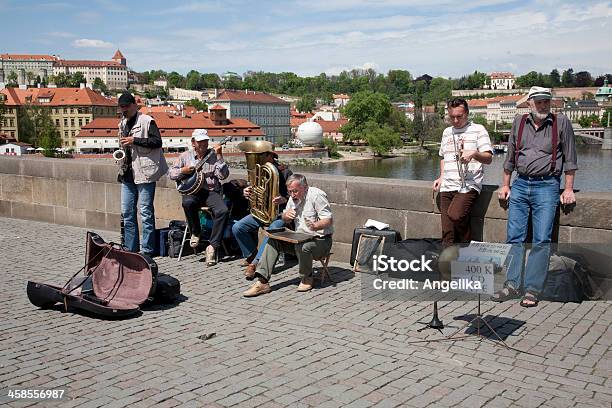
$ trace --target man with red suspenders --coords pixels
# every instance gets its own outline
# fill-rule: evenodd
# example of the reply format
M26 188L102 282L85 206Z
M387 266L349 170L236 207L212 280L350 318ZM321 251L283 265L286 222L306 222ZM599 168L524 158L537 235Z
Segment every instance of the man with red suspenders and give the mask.
M507 231L507 242L512 244L510 263L508 267L507 278L503 289L494 295L493 300L501 302L520 297L522 292L521 307L533 307L538 305L538 297L542 291L549 265L550 247L555 216L559 202L564 205L575 203L573 185L577 162L574 133L570 120L562 114L551 114L551 89L534 86L529 91L528 97L531 113L515 117L508 143L508 151L504 166L503 184L498 193L499 200L509 200ZM523 245L526 241L530 211L532 216L533 244L528 257L522 282L521 273L523 262ZM565 185L563 191L559 196L561 172L565 172ZM510 187L510 178L515 169L518 174Z

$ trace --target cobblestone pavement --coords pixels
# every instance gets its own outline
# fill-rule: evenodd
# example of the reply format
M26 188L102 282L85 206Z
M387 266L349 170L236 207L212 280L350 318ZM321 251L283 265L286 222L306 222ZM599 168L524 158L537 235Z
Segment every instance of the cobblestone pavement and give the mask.
M27 280L61 284L83 265L85 229L13 219L0 218L0 279L2 314L0 322L0 405L8 402L9 406L109 407L292 406L343 407L508 406L531 407L610 407L612 403L612 311L611 302L587 302L580 304L541 303L540 308L524 309L516 303L498 305L484 301L485 312L527 322L508 336L508 344L542 356L538 357L496 347L489 342L463 341L414 345L407 342L441 335L431 330L417 334L418 320L430 318L430 304L413 302L361 302L359 277L350 272L346 264L333 263L332 274L338 283L303 294L296 293L296 266L273 276L273 293L253 299L244 299L239 294L247 288L237 260L207 268L197 255L181 260L158 258L160 271L179 277L186 300L173 306L145 310L141 316L126 320L100 320L60 310L39 310L28 302L25 289ZM7 389L66 389L66 397L59 402L6 399ZM455 302L441 306L441 319L457 327L452 317L471 312L475 303ZM99 232L108 241L117 239L117 233ZM197 337L213 333L217 335L204 341Z

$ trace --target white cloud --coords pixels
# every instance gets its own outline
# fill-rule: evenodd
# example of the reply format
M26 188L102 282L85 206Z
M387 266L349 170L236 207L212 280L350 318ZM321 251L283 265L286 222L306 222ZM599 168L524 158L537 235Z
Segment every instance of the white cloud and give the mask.
M81 48L112 48L113 44L112 43L101 40L93 39L78 39L74 41L73 40L72 44L74 47Z

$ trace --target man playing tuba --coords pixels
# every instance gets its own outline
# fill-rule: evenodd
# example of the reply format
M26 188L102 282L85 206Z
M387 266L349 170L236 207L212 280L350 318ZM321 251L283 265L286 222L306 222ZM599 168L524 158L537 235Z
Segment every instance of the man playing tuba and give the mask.
M265 237L258 252L257 243L257 233L259 228L265 226L264 222L253 215L249 214L234 224L232 228L232 232L238 243L246 262L245 278L251 281L255 275L256 266L269 238ZM272 151L273 147L270 143L269 150L260 153L262 166L269 162L278 170L278 176L277 180L278 186L278 195L272 198L273 205L280 206L275 214L280 214L284 208L288 200L289 196L286 185L286 181L293 173L285 166L278 165L278 155ZM270 224L268 228L271 229L283 227L285 222L278 216ZM248 200L254 192L252 185L244 189L244 195ZM272 188L269 188L268 194L271 194Z
M492 149L488 133L484 126L468 121L468 103L464 99L456 98L449 101L447 105L449 115L452 126L445 129L443 133L439 154L442 158L440 164L440 177L434 181L433 186L434 191L440 191L440 205L442 232L442 241L444 248L457 243L465 243L471 241L470 216L472 208L480 192L484 175L483 164L490 164L492 160Z

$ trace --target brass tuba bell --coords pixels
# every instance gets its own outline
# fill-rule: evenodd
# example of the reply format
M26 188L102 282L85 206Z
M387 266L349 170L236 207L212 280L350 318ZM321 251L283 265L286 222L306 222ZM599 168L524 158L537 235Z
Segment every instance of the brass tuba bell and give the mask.
M251 191L249 199L251 215L264 224L268 225L276 219L277 213L277 205L273 204L273 199L279 195L279 173L277 168L272 163L264 162L264 153L273 151L274 146L271 142L265 141L248 141L240 143L237 147L245 153L247 169L247 176Z

